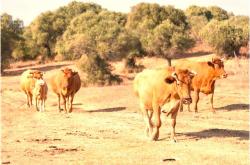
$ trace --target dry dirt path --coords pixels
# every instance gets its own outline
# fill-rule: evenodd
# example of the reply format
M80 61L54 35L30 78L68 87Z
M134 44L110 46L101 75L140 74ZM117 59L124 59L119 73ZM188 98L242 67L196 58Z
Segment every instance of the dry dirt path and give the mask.
M59 164L72 165L85 164L89 165L93 164L102 165L137 165L178 164L183 165L188 164L201 164L214 165L229 164L233 165L244 164L249 164L249 98L248 79L242 77L240 84L238 75L233 75L224 80L219 80L216 84L216 90L214 99L214 103L217 110L216 114L209 113L209 104L208 97L202 95L199 104L199 114L188 113L185 107L184 112L178 114L176 130L178 142L173 144L170 140L170 126L168 118L163 117L164 123L160 130L160 140L155 142L149 141L144 134L144 123L141 115L138 111L138 99L133 95L131 82L126 85L103 87L94 87L82 88L77 94L74 103L72 114L59 113L56 106L57 100L56 96L49 90L48 100L46 104L46 112L42 113L36 112L34 108L28 109L25 104L26 100L25 96L19 89L19 75L2 77L2 83L1 94L2 103L1 108L2 140L2 164L9 164L19 165L30 164ZM54 69L46 72L45 79L47 80Z

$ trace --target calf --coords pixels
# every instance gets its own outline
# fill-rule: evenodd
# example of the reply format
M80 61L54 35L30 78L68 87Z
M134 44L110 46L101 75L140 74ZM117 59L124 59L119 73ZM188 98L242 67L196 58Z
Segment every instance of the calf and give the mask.
M42 79L38 79L40 80L37 80L35 84L35 88L33 90L33 95L35 99L36 107L37 111L41 111L40 112L44 111L45 107L45 102L47 98L47 96L48 88L46 82ZM37 107L39 106L40 108Z

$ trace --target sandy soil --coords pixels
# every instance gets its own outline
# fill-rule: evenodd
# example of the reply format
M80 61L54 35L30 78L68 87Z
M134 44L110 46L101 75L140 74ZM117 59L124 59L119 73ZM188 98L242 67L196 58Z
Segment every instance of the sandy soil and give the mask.
M198 114L188 112L186 106L183 112L178 113L176 130L178 142L173 144L170 140L170 119L162 116L163 124L160 130L160 140L155 142L148 140L144 134L144 123L141 115L139 111L138 99L134 96L130 80L127 80L125 84L117 86L101 87L82 87L75 97L72 114L59 113L57 109L57 100L56 95L52 93L50 89L46 106L46 112L42 113L36 112L34 107L30 109L26 107L26 95L19 90L19 82L20 74L24 69L20 67L16 69L10 70L8 75L1 77L2 82L1 95L2 103L1 107L2 139L2 152L1 152L2 164L12 164L16 165L33 164L58 164L75 165L79 164L116 165L137 165L177 164L181 165L192 164L199 164L216 165L226 164L228 165L249 164L249 115L248 60L241 60L239 65L233 61L228 61L224 64L230 75L227 79L220 80L216 82L216 88L214 100L214 104L217 110L217 114L212 114L209 110L209 101L207 96L201 95ZM48 80L52 72L67 64L50 64L50 66L40 65L34 66L46 71L45 80ZM141 61L146 67L153 67L161 65L165 65L165 61L161 59L152 58L148 58ZM194 60L204 60L212 56L194 58Z

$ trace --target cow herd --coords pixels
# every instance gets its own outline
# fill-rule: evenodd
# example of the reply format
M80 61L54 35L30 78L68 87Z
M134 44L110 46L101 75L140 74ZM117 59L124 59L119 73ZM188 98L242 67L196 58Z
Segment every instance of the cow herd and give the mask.
M227 74L224 69L224 64L222 59L215 57L211 61L199 62L195 62L187 60L180 60L174 67L169 67L150 69L146 69L140 73L137 74L133 82L133 88L135 93L139 100L140 108L146 125L145 134L152 140L157 140L159 137L159 130L161 126L161 114L170 115L172 120L171 124L172 126L171 139L176 142L175 133L176 118L179 110L183 111L183 104L188 104L188 111L190 111L190 104L194 101L194 108L195 112L199 111L197 107L199 99L199 93L210 94L211 111L215 112L213 105L213 98L216 80L222 78L226 78ZM74 96L79 90L81 86L81 81L78 73L69 68L59 69L50 79L49 83L53 92L58 96L58 108L60 112L62 110L60 104L62 98L64 105L63 111L67 112L72 112L72 105ZM32 98L34 97L36 104L37 111L44 111L45 103L47 96L48 88L46 83L43 78L44 73L38 70L27 70L21 74L21 88L27 96L27 104L30 108L32 104ZM194 91L194 98L191 97L191 91Z

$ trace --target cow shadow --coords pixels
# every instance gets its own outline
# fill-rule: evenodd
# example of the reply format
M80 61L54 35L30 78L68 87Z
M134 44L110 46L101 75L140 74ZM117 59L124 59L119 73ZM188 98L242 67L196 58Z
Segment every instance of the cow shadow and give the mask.
M106 108L102 109L88 110L82 110L81 108L81 112L80 110L79 112L80 108L74 108L74 107L72 108L78 111L78 112L87 113L91 113L106 112L114 112L121 111L126 109L126 107L120 107Z
M249 110L249 104L231 104L229 105L228 105L221 107L215 109L222 110L232 111L237 110Z
M234 137L239 139L240 140L248 140L249 138L249 131L243 130L238 130L224 129L219 129L215 128L211 129L203 130L199 132L189 132L181 134L190 137L192 139L200 139L216 137L223 138L230 137Z

